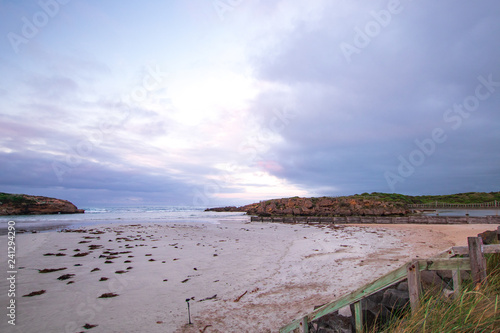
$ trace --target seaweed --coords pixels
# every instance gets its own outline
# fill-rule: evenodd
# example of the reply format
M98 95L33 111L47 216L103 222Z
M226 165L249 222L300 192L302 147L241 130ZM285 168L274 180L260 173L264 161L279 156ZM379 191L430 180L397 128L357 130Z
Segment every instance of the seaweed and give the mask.
M43 294L47 291L45 290L40 290L38 291L34 291L26 295L23 295L23 297L30 297Z
M46 269L37 270L40 272L38 273L48 273L64 270L68 268L64 267L62 268Z
M65 274L61 276L56 279L63 281L64 280L65 280L69 279L74 276L76 275L74 274Z
M99 325L94 325L86 323L83 327L85 329L90 329L98 326Z

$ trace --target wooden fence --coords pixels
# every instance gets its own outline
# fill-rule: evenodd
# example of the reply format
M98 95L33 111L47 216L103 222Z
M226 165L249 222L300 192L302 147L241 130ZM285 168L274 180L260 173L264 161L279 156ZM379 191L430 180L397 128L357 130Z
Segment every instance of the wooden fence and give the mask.
M310 216L295 216L283 217L275 216L269 217L251 216L251 222L269 222L292 223L322 223L345 224L500 224L500 216L471 217L469 216L454 217L450 216L430 216L417 215L413 216L392 217L386 216L352 216L332 217Z
M432 209L442 208L457 209L496 209L500 208L500 201L496 201L483 203L457 204L440 202L436 202L423 204L409 204L408 206L409 208Z
M420 275L420 271L431 270L449 270L453 271L453 285L455 297L459 295L461 282L460 271L463 270L471 271L472 280L476 283L484 283L486 280L486 262L484 257L484 253L500 253L500 245L483 245L481 237L468 237L468 246L458 247L454 247L435 258L424 260L414 260L368 284L332 302L327 304L281 328L279 333L287 333L297 330L301 333L309 333L308 323L312 321L334 312L346 306L353 304L356 332L363 332L363 319L361 305L361 300L402 280L407 279L409 288L410 304L412 312L417 311L419 304L418 300L421 292ZM450 258L456 255L462 255L467 253L469 258ZM500 239L500 226L497 232Z

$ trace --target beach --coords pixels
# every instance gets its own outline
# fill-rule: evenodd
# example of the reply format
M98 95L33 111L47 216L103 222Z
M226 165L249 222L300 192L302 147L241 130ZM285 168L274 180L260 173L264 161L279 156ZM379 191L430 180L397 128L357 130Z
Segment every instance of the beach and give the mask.
M0 248L3 253L0 304L5 313L0 323L0 332L257 332L277 332L280 327L321 305L349 292L398 267L413 258L428 258L456 245L467 245L467 237L487 230L495 230L497 225L311 225L249 222L226 220L219 223L125 224L100 225L82 228L77 232L52 232L16 235L15 326L8 323L9 287L7 263L7 236L0 236ZM22 296L44 290L40 295ZM192 325L188 324L188 303ZM42 273L44 269L57 271Z

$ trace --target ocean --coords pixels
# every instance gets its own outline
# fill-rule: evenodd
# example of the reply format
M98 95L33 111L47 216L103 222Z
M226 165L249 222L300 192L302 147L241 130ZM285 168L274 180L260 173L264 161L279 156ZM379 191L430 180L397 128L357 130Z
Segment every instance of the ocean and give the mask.
M154 207L145 206L141 207L126 207L84 208L86 213L82 214L29 215L0 216L0 235L5 235L10 221L15 221L15 228L17 232L40 232L59 231L66 228L77 228L117 223L126 224L157 223L210 223L217 224L225 220L230 220L249 221L250 217L244 213L214 212L205 212L203 208L198 208L178 206L162 207Z
M467 214L472 217L479 217L499 215L499 209L442 209L437 209L435 210L424 211L423 215L436 216L434 215L445 216L465 216Z
M117 207L95 208L85 208L85 214L30 215L0 216L0 235L6 235L9 221L15 221L15 228L17 232L42 232L59 231L66 228L77 228L102 225L115 223L128 224L155 223L210 223L217 224L225 220L250 221L250 217L242 212L205 212L203 208L197 208L181 206L157 207L144 206L140 207ZM498 210L453 210L439 209L436 211L428 211L423 214L428 215L436 215L437 212L440 216L464 216L468 213L471 216L477 216L498 215Z

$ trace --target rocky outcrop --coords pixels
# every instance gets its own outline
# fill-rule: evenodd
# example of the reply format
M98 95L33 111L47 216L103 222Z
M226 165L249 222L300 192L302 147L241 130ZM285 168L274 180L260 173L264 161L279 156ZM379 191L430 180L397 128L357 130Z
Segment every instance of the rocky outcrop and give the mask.
M32 215L55 214L65 214L84 213L84 209L78 209L75 205L68 201L59 199L40 196L33 196L21 194L12 194L0 193L0 215Z
M242 207L230 206L225 206L227 207L222 207L206 209L206 211L223 212L240 212L245 211L240 208Z
M331 198L333 197L308 198L292 197L294 198L274 199L239 207L229 207L206 209L210 211L236 211L245 212L250 215L267 216L403 216L410 212L404 204L398 203L379 201L368 199L345 197Z

